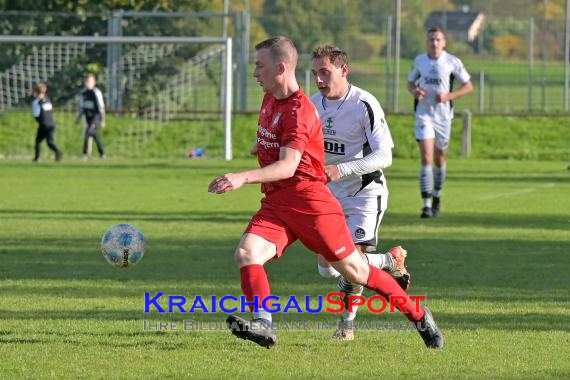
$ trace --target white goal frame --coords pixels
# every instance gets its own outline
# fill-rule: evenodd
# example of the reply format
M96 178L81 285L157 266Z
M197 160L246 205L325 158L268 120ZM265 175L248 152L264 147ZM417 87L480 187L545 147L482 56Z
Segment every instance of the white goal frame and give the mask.
M126 36L37 36L15 35L5 35L0 37L0 43L77 43L100 44L126 44L133 43L164 44L188 44L193 43L216 44L221 44L225 46L225 52L223 73L224 81L223 107L224 133L224 159L228 161L232 159L233 155L232 150L232 125L231 121L232 113L232 37L148 37Z

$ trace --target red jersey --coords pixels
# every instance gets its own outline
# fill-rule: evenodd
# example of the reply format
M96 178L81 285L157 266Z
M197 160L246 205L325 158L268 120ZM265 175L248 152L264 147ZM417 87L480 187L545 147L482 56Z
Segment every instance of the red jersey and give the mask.
M286 147L294 149L302 153L301 159L296 171L292 177L274 182L262 184L261 188L262 192L267 193L306 181L315 181L326 183L326 176L324 172L324 141L322 133L322 125L316 108L307 96L300 89L286 99L276 99L273 95L268 93L264 96L259 117L257 135L258 161L262 168L279 160L280 147Z

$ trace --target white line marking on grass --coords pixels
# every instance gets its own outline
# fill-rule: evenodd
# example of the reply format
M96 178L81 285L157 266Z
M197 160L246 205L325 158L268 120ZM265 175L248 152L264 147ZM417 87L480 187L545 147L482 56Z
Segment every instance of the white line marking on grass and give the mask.
M538 190L537 188L524 188L526 189L515 190L517 191L506 192L480 197L479 200L485 200L487 201L505 197L509 197L519 195L526 194L534 192ZM556 186L556 184L554 183L548 183L541 186L543 188L551 188Z

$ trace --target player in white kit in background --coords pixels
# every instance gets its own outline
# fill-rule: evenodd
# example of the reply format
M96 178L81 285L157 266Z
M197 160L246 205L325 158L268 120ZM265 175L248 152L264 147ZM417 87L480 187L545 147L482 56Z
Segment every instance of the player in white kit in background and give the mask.
M421 158L421 165L419 177L420 190L423 201L422 218L439 217L441 194L446 175L446 166L445 155L449 144L453 114L453 100L467 94L473 90L469 75L460 59L444 51L447 42L442 28L432 28L427 31L427 52L417 56L411 70L408 75L408 89L415 99L415 135L419 146ZM453 82L455 78L462 84L460 88L453 90Z
M391 166L393 141L380 104L373 95L349 83L348 78L348 54L335 46L321 46L313 51L313 73L319 92L311 97L318 111L323 124L323 131L325 143L325 172L329 180L328 185L332 193L341 203L353 240L365 261L391 274L404 289L408 289L410 276L405 267L406 251L400 247L395 247L385 254L372 254L377 245L379 225L387 207L388 197L387 183L382 170ZM363 287L349 283L319 255L318 270L323 277L339 277L339 287L341 292L345 294L345 305L349 295L361 295ZM345 309L333 338L341 340L354 340L352 325L357 311L350 313Z

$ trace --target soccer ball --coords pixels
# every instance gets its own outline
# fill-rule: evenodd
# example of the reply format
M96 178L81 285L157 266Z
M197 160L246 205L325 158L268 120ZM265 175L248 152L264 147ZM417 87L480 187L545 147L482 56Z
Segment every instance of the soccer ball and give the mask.
M102 237L101 244L101 250L104 257L109 264L118 268L123 268L135 265L141 260L144 254L145 242L143 234L136 228L129 224L118 224L109 228Z

